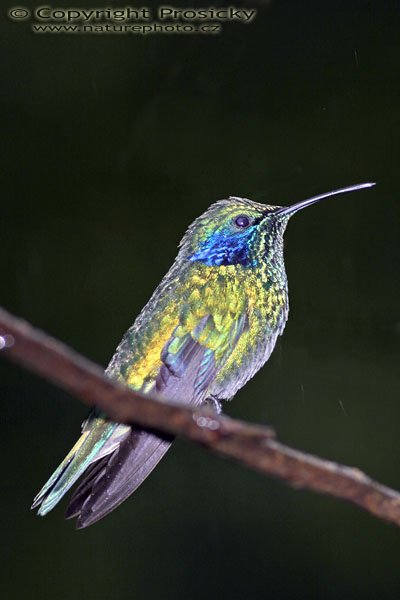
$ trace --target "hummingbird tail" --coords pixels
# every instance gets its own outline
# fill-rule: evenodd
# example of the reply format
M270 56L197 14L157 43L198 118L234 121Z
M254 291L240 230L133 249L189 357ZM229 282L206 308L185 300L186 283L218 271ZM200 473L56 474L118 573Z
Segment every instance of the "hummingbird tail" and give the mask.
M169 448L172 441L172 437L162 437L142 430L132 429L129 434L118 446L111 455L105 456L91 465L73 495L66 513L66 519L77 517L77 528L79 529L89 526L101 519L113 510L139 487L161 459Z
M104 445L116 428L117 424L98 419L92 428L84 430L81 436L62 462L34 499L31 509L38 508L38 515L44 516L55 506L88 467L96 458Z

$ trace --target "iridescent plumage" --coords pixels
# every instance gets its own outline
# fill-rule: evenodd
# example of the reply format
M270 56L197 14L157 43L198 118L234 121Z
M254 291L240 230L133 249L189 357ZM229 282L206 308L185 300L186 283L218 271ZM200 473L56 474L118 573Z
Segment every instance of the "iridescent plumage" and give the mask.
M134 389L149 393L155 391L163 398L195 406L208 402L218 408L220 401L230 399L260 368L269 358L278 337L283 331L288 315L288 290L283 258L283 234L290 216L305 205L321 198L310 200L288 209L260 204L247 199L232 197L215 203L190 226L181 243L177 258L130 329L125 334L106 371L109 376L126 383ZM49 512L71 486L84 474L83 478L73 495L67 511L67 517L77 517L77 527L86 527L109 513L137 488L156 465L171 444L171 439L109 421L95 409L83 425L81 437L35 499L33 506L43 515Z

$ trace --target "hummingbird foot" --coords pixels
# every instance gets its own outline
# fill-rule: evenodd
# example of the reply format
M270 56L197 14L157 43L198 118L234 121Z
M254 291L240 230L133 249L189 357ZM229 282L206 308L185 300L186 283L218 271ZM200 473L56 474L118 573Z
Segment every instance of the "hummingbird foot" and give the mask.
M207 398L206 398L204 402L203 406L210 408L217 414L221 414L222 412L222 407L221 402L212 396L211 396Z

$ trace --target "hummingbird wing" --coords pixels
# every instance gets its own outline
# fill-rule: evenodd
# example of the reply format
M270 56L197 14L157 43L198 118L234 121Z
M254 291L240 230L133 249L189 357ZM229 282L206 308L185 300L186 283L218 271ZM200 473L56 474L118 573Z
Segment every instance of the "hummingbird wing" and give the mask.
M181 322L175 329L160 353L161 364L153 387L165 398L186 404L199 405L206 399L209 386L235 346L241 334L247 327L247 318L245 312L238 315L231 314L224 322L218 316L209 314L196 316L185 314L182 319L185 324ZM67 518L77 517L77 527L82 528L92 524L105 516L132 494L150 473L171 445L173 437L146 431L132 427L129 432L114 451L93 464L86 472L84 477L72 497L66 513Z

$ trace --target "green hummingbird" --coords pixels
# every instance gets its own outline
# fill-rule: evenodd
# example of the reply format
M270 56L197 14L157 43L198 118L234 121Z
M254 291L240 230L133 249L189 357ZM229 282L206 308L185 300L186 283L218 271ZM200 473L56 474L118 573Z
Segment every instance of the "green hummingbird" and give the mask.
M233 197L216 202L191 224L183 238L175 261L133 324L125 334L106 370L108 376L144 393L156 393L162 398L190 406L210 405L217 411L221 411L221 400L230 400L262 366L269 359L278 338L283 332L288 316L288 288L283 255L283 236L290 217L300 210L330 196L370 187L374 183L363 183L325 193L287 207L260 204L245 198ZM77 527L82 528L94 523L109 513L134 492L154 468L171 445L171 438L108 420L105 414L94 408L83 424L80 438L34 500L32 508L37 508L40 515L46 515L79 478L84 475L72 496L66 514L67 518L77 517Z

